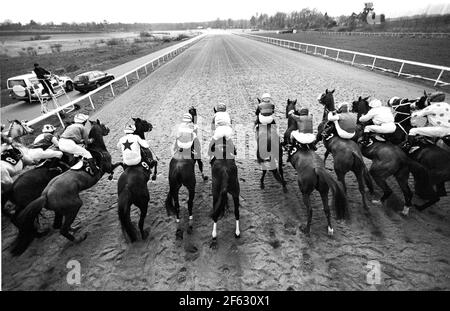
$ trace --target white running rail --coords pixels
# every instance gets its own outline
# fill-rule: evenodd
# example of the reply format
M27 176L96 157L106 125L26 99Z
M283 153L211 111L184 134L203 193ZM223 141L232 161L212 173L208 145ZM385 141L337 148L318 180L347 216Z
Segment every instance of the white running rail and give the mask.
M27 126L31 126L56 114L63 128L66 127L65 126L60 115L60 112L87 98L89 99L92 108L95 109L95 107L91 96L100 91L108 87L110 88L113 96L115 96L113 84L118 82L124 79L126 82L128 88L129 86L128 76L134 73L139 81L140 79L138 71L145 68L145 73L147 73L147 66L151 65L152 69L156 66L160 65L163 62L178 55L179 53L188 48L206 36L206 34L202 34L188 40L184 44L173 49L164 54L149 61L143 64L105 84L83 96L79 97L74 100L36 118L27 122Z
M440 80L444 72L450 72L450 67L443 66L412 61L393 58L370 54L335 48L288 40L284 40L276 38L247 34L235 33L235 34L253 39L275 45L304 52L308 54L318 55L353 65L358 64L355 62L356 56L364 56L373 59L372 64L359 64L371 68L370 70L377 69L394 73L399 76L403 75L404 76L418 78L434 82L435 87L438 83L442 86L450 85L450 82L445 82ZM439 70L439 75L436 79L405 73L403 71L405 64ZM375 66L377 60L383 60L398 63L400 67L398 71ZM351 62L338 57L343 54L353 55ZM337 52L337 56L330 57L332 56L327 55L327 51L332 51ZM322 49L323 53L319 53Z

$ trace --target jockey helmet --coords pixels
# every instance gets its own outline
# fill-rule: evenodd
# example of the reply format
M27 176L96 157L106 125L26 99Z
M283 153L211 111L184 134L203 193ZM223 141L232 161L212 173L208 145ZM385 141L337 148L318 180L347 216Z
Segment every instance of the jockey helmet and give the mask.
M183 116L183 117L182 121L185 122L190 123L188 122L192 122L192 115L188 113L185 113Z
M383 105L381 101L377 99L374 99L370 101L369 104L369 105L371 108L382 107Z
M82 123L86 122L89 118L90 117L84 114L78 113L80 114L75 115L74 120L75 123Z
M262 93L261 100L264 101L270 101L272 99L270 94L268 93L264 93L263 95Z
M392 97L388 100L388 105L391 106L393 105L395 101L399 100L400 98L396 96Z
M215 109L216 109L217 112L225 112L226 110L226 105L223 103L218 103Z
M127 134L133 134L135 132L136 128L134 125L130 124L126 126L124 132Z
M306 108L302 108L301 110L300 108L299 115L302 116L309 115L309 110Z
M45 124L42 129L42 133L53 133L56 129L53 125L49 124Z

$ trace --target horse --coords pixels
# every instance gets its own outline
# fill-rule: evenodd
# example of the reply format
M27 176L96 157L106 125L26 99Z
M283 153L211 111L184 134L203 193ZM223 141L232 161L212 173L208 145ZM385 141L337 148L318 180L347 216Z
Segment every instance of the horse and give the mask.
M111 157L104 143L103 136L108 135L109 129L98 120L94 122L90 120L91 126L88 138L92 138L92 142L87 148L93 157L98 169L93 175L83 169L71 169L51 180L42 193L40 197L33 201L21 212L17 216L16 221L19 229L19 233L13 244L11 251L14 257L23 253L28 247L34 238L36 233L34 222L40 211L44 208L55 212L55 219L53 225L54 229L59 229L61 234L70 241L76 243L80 243L86 239L87 233L77 238L69 232L71 225L75 219L83 203L79 196L80 192L94 186L106 172L112 175L114 169L121 164L119 163L112 164Z
M334 231L331 221L330 209L328 203L328 192L331 187L333 194L333 204L335 208L337 219L342 219L348 217L348 204L343 186L333 178L325 168L323 160L312 150L304 150L300 148L294 147L293 154L290 159L291 165L296 169L298 185L303 197L303 201L307 209L307 224L300 227L301 231L306 235L310 235L310 230L312 218L312 209L310 200L310 196L315 189L319 191L322 201L324 210L328 224L327 229L329 236L333 235Z
M200 157L196 157L195 162L198 164L199 168L202 178L204 181L208 180L208 176L205 176L203 172L203 163ZM196 108L192 106L188 111L190 115L191 114L193 122L196 126L197 122L197 112Z
M396 130L394 133L386 135L387 139L392 143L397 145L403 143L406 139L408 135L409 131L412 127L411 122L411 103L414 102L407 99L399 99L394 100L391 106L393 110L395 119L394 119L396 126Z
M14 215L10 215L14 225L15 223L15 216L19 214L26 206L39 197L49 182L55 177L68 170L71 167L61 160L57 159L55 162L48 160L36 167L21 174L14 182L9 190L2 194L2 207L9 200L14 206Z
M328 88L324 91L326 92L321 94L318 98L319 103L323 105L324 107L322 122L326 120L327 120L328 113L336 110L335 107L334 97L333 95L335 91L335 89L331 90L333 91L328 91Z
M240 216L239 211L240 201L239 203L240 186L238 178L238 172L234 157L228 151L235 148L230 144L226 142L224 137L222 145L216 145L214 151L215 155L212 161L211 171L212 173L212 185L213 207L210 215L213 221L212 242L211 240L210 247L215 250L218 246L217 241L217 222L224 216L225 210L225 206L228 206L228 193L230 193L233 199L234 205L234 213L236 222L235 235L236 239L240 238L240 233L239 222Z
M126 167L119 178L117 186L118 192L118 213L120 222L122 227L132 242L137 241L137 235L134 227L131 221L130 216L131 204L137 206L140 210L140 217L138 225L142 239L146 240L149 234L148 230L144 230L144 223L148 208L148 203L150 199L147 183L150 179L151 169L156 166L156 163L151 156L151 152L145 153L140 164ZM148 121L137 118L133 118L136 130L135 130L134 134L139 136L141 139L145 139L145 132L149 132L152 130L152 126ZM154 178L156 179L156 175L154 174Z
M385 180L390 176L394 176L401 189L405 200L405 204L401 214L407 216L412 205L412 200L413 194L410 189L408 183L409 173L411 172L416 182L416 192L420 197L430 200L422 205L414 205L417 209L421 210L437 202L439 198L431 186L430 177L426 168L417 162L409 158L400 147L389 142L384 142L374 141L370 146L360 146L363 155L373 161L369 171L376 184L382 189L383 194L380 200L383 203L390 197L393 192ZM368 103L366 99L360 98L352 104L353 109L358 109L357 113L361 107L368 107ZM359 138L362 133L362 125L360 124L357 134Z
M328 122L322 122L318 128L317 140L321 139L326 149L326 156L324 159L324 164L328 154L331 153L334 160L334 170L337 176L337 178L343 186L345 192L347 192L345 181L345 176L349 171L353 172L357 179L358 185L362 198L363 207L367 210L367 203L365 191L366 184L372 196L374 192L373 184L362 156L360 149L355 141L348 139L343 139L336 134L330 138L326 139L322 133ZM327 99L331 102L335 102L333 99ZM333 97L332 93L327 98Z
M284 179L283 168L283 151L278 133L277 124L261 124L257 123L255 127L257 146L257 159L261 166L262 170L262 176L260 180L260 185L261 189L265 189L264 180L267 171L271 171L276 180L281 184L285 193L287 192L286 183ZM258 107L255 115L259 114ZM258 100L260 102L259 97Z
M2 133L2 136L5 136L10 138L14 141L21 143L21 137L34 132L34 129L27 125L27 121L26 120L20 121L16 119L17 120L10 121L10 123L7 131Z

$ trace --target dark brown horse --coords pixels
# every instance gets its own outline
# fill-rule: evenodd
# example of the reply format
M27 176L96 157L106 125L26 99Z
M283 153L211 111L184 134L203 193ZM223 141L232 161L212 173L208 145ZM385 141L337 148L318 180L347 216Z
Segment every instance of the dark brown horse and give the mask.
M211 164L212 180L213 210L212 208L211 216L213 223L212 239L210 247L214 249L217 248L217 221L223 217L225 211L225 207L228 206L228 192L232 196L234 204L234 212L236 223L235 234L235 238L240 238L240 233L239 222L240 218L239 209L239 200L240 188L237 168L234 157L235 153L234 145L230 141L226 142L224 137L221 145L216 142L214 153L214 157Z
M119 219L123 228L132 242L137 241L137 234L130 218L130 211L133 204L140 209L140 216L138 225L142 239L145 240L149 235L148 230L144 230L144 222L147 214L148 204L150 197L147 185L149 180L152 168L156 166L156 162L153 158L150 152L144 151L141 164L130 166L126 166L118 181L118 209ZM138 135L141 139L145 139L145 133L151 131L153 127L148 121L137 118L133 118L136 129L134 134ZM156 175L152 175L156 178Z
M108 128L98 120L95 122L91 122L91 129L88 137L94 140L88 147L88 149L92 155L98 168L97 172L93 176L84 170L77 170L71 169L51 180L42 193L40 197L30 203L17 217L17 224L19 229L19 233L11 251L12 255L19 255L23 253L35 237L36 230L34 224L35 219L43 208L54 211L55 215L54 228L59 229L61 234L69 240L76 243L82 242L87 236L87 232L80 237L76 237L69 231L83 203L79 195L81 191L88 189L97 183L106 172L112 174L114 169L121 164L111 164L111 156L107 150L103 139L109 132Z
M307 209L307 222L305 226L301 226L301 231L309 236L312 218L312 208L310 198L313 191L317 190L320 194L322 201L325 214L327 218L327 231L329 235L333 235L334 231L331 221L330 209L328 203L328 194L331 187L333 194L333 203L336 213L337 219L342 219L348 216L348 204L343 186L331 176L329 172L325 168L323 160L313 151L309 149L305 150L294 147L293 154L290 159L291 164L297 170L297 179L299 187L303 197L303 201Z
M285 193L287 192L286 183L284 179L283 168L283 151L280 138L278 134L278 124L261 124L257 121L255 126L257 146L257 158L262 170L262 176L260 180L260 185L261 189L265 189L264 180L267 171L273 172L272 173L275 178L282 186ZM259 115L259 109L258 108L255 115ZM258 100L260 102L259 97Z
M282 144L285 146L292 143L291 142L290 136L292 132L293 131L297 129L297 123L294 119L289 117L291 113L298 115L300 115L299 114L296 108L297 100L297 99L293 100L287 99L286 109L286 113L285 115L288 120L288 125L287 129L284 134L284 139Z
M416 182L416 192L420 189L419 196L430 201L420 206L415 207L421 209L425 208L437 202L439 198L431 186L431 180L427 169L419 163L411 159L404 153L400 147L388 142L382 142L374 141L370 146L360 146L363 155L373 161L369 171L376 184L382 189L383 193L380 201L384 203L393 192L386 181L389 176L394 176L402 191L405 201L405 205L402 212L403 215L407 216L412 205L412 200L413 194L410 189L408 183L409 174L412 173ZM360 98L352 104L355 110L368 106L367 100ZM360 136L362 132L362 125L358 131Z

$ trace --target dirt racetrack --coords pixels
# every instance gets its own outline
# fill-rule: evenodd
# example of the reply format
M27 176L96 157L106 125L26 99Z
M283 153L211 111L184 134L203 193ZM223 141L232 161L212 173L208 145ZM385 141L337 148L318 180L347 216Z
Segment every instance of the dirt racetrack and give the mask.
M146 225L150 230L150 238L131 244L125 239L120 227L117 212L117 181L122 169L116 172L113 182L105 177L95 186L82 194L84 204L74 224L78 233L89 232L88 239L74 246L56 231L41 239L37 239L20 258L12 258L8 250L17 230L6 220L2 218L2 285L4 290L305 290L409 290L450 289L450 199L446 197L423 213L412 209L408 219L399 215L403 199L396 184L390 180L396 196L390 199L386 206L369 202L369 213L363 211L354 176L347 175L348 195L352 217L348 222L334 222L335 237L327 237L326 222L318 192L312 198L314 209L311 237L306 237L298 228L306 219L305 209L297 185L295 172L289 164L284 167L289 191L286 195L270 174L266 176L266 190L259 189L260 172L252 150L240 155L237 162L241 188L241 239L234 239L234 216L231 209L218 224L218 250L209 248L212 224L208 215L212 205L211 181L202 182L196 167L197 185L194 206L194 231L191 236L185 232L183 241L175 241L176 220L167 217L164 202L168 189L168 167L173 140L170 136L172 129L191 105L195 105L201 117L210 122L213 105L220 101L225 101L236 125L249 125L253 122L256 97L269 91L276 102L276 116L282 132L286 129L285 106L287 98L298 98L298 106L308 106L314 115L317 127L323 108L317 104L317 95L327 89L336 89L335 101L351 101L360 95L373 95L384 101L394 95L415 98L424 92L421 86L326 60L232 35L210 35L161 68L94 115L112 129L105 141L115 161L121 159L116 144L130 118L137 116L150 120L155 129L146 136L160 159L158 180L148 183L151 199ZM68 285L66 281L69 260L78 260L81 265L81 285ZM369 260L379 261L381 270L381 281L378 286L366 283L367 265ZM180 194L182 209L182 223L187 224L187 191L183 189ZM133 208L133 221L137 222L138 210ZM210 177L210 166L205 159L205 170ZM324 147L320 143L318 152L323 157ZM50 224L51 218L46 218L42 224ZM332 168L331 156L326 167Z

